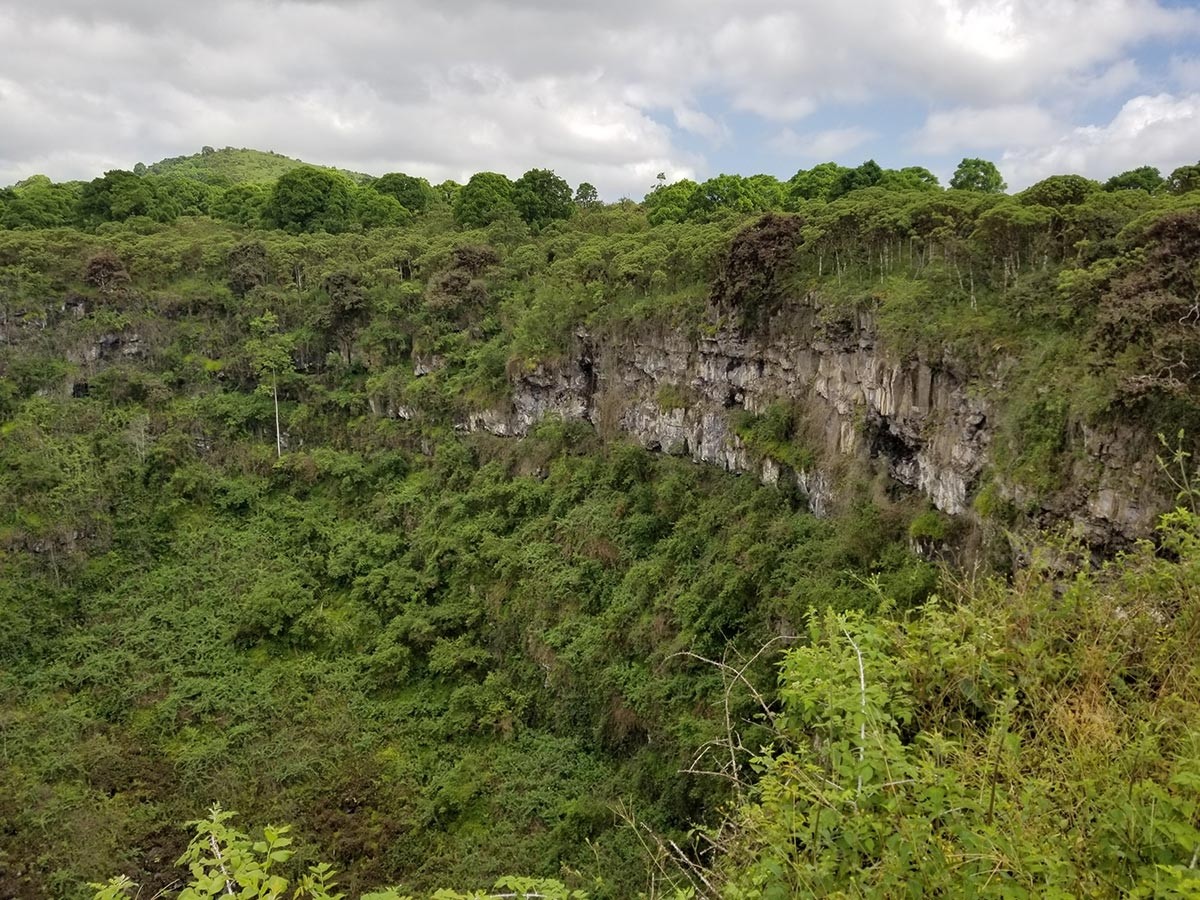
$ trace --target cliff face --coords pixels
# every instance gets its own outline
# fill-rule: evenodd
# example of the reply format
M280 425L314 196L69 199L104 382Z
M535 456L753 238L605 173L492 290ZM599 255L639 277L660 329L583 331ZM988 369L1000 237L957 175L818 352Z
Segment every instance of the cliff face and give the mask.
M691 338L681 331L648 329L620 335L577 335L570 353L557 362L511 376L509 400L501 407L475 412L459 424L467 430L519 437L547 416L590 422L602 433L624 432L650 449L682 455L771 483L790 483L798 487L818 516L832 511L838 499L839 473L847 459L862 463L927 496L935 508L952 515L974 516L973 501L984 481L991 479L996 497L1011 502L1031 525L1071 524L1093 546L1107 551L1151 532L1157 515L1171 506L1172 495L1155 462L1159 447L1153 434L1129 425L1072 426L1064 437L1066 468L1057 474L1058 489L1039 495L1009 475L998 461L998 427L1006 415L1005 376L999 372L969 372L947 361L903 357L884 346L869 312L830 320L813 300L788 306L787 320L775 319L751 334L729 329ZM760 413L781 402L798 411L801 422L799 439L811 464L790 466L744 444L735 426L743 412ZM66 350L85 375L112 362L144 357L150 350L139 333L106 334ZM412 361L417 377L439 370L446 362L437 356L415 356ZM380 401L372 404L378 412L409 419L417 411ZM87 382L77 379L70 389L75 396L87 395Z
M972 378L943 363L893 357L879 342L872 317L864 312L849 320L824 321L815 305L806 305L785 324L776 321L756 336L727 331L692 339L673 331L651 331L604 340L580 333L572 353L559 364L542 366L513 378L511 405L472 415L463 427L503 435L522 435L547 415L592 422L601 432L624 431L648 448L679 454L732 471L752 473L769 484L790 478L808 497L814 512L824 514L835 502L837 462L846 457L857 458L927 496L935 507L951 515L971 514L972 497L991 461L996 422L1003 411L1003 384L996 378ZM1028 510L1038 525L1070 520L1093 545L1113 545L1147 533L1167 500L1155 488L1154 447L1134 431L1080 429L1068 437L1074 463L1068 490L1038 504L1020 486L995 473L999 495ZM734 420L742 410L758 414L777 402L794 404L803 412L805 440L816 462L808 469L794 469L750 450L734 431Z

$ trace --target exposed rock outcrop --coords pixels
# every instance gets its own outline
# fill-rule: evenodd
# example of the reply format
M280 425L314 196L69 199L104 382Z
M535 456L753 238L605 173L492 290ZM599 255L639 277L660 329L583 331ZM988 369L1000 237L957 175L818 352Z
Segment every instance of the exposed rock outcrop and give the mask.
M648 448L683 455L733 471L751 473L771 484L790 479L806 496L818 515L831 508L835 500L837 461L852 456L884 470L896 481L925 493L936 508L952 515L969 514L974 493L991 460L990 451L1004 390L999 377L964 374L948 361L895 357L879 345L875 325L869 312L827 322L812 302L751 336L730 330L693 338L669 329L603 338L581 333L566 359L513 376L511 404L471 415L463 427L503 435L522 435L547 415L592 422L602 433L626 432ZM1079 454L1070 495L1056 497L1032 516L1043 523L1072 520L1091 543L1112 545L1147 533L1164 500L1153 484L1153 453L1132 435L1086 430L1077 437ZM742 410L759 414L780 401L802 408L807 441L816 463L798 470L749 449L734 430L734 417ZM997 477L1001 496L1036 507L1019 487Z

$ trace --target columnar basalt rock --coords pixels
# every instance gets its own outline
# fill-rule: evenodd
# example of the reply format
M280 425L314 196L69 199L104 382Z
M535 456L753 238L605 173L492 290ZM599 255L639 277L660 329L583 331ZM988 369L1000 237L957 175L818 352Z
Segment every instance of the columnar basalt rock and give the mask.
M895 357L880 346L873 318L865 311L827 322L812 302L750 335L729 328L697 337L662 329L608 337L578 333L573 350L558 362L513 375L511 404L471 415L462 427L507 436L521 435L547 416L589 421L599 429L623 431L648 448L681 455L731 471L750 473L773 485L787 480L799 488L819 515L835 507L837 461L854 457L925 494L936 508L952 515L970 514L973 495L987 467L1004 392L995 377L969 376L946 360ZM1163 501L1152 482L1153 454L1130 435L1088 430L1078 437L1081 461L1070 496L1056 498L1034 519L1074 522L1086 539L1096 544L1119 543L1147 533ZM810 469L799 471L751 451L734 431L734 417L742 410L759 414L778 402L797 404L804 412L806 436L816 461ZM1021 491L997 475L1001 496L1022 501Z
M824 325L810 306L805 315L774 322L759 335L743 335L731 329L693 339L679 332L659 330L605 339L578 334L575 351L558 363L515 375L511 407L470 416L468 427L506 435L521 435L547 415L613 425L650 448L683 455L733 471L754 473L769 483L792 478L819 510L830 507L832 481L818 466L813 471L791 472L778 461L753 455L733 430L733 415L741 410L759 414L779 401L802 403L821 458L855 455L876 460L898 481L926 492L937 507L951 513L965 512L972 487L986 462L988 408L986 402L970 395L964 382L948 369L917 360L893 361L878 352L871 316L860 313L850 327ZM684 404L664 402L664 394L687 398Z

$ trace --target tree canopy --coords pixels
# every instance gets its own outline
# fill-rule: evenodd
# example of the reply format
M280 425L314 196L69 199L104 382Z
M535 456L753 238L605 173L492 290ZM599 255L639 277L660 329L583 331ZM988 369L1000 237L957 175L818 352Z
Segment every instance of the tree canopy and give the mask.
M1105 183L1105 189L1110 191L1139 189L1151 194L1157 193L1166 188L1166 180L1162 176L1157 167L1147 166L1141 166L1113 176Z
M547 169L531 169L525 173L513 184L511 196L512 202L523 220L534 229L541 229L553 221L570 218L575 209L571 190L568 183Z
M435 191L426 179L399 173L388 173L370 183L375 191L392 197L407 210L418 215L425 213L436 199Z
M265 217L277 227L290 232L326 231L332 233L344 231L350 225L352 214L352 184L346 179L330 171L308 166L302 166L286 172L276 180L264 211Z
M473 175L466 184L456 191L453 201L454 220L464 227L471 228L483 227L508 215L517 213L513 200L513 182L502 173L484 172Z
M964 158L957 167L949 183L949 188L990 194L1004 193L1007 186L994 163L978 158Z

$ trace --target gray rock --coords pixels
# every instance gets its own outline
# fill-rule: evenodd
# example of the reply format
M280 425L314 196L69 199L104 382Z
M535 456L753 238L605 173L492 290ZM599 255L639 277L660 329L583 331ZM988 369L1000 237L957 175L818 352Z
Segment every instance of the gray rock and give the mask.
M879 344L871 315L862 311L835 329L822 322L816 304L807 303L759 335L747 336L730 329L692 340L676 331L652 331L606 339L581 333L566 360L512 376L512 402L503 408L473 413L462 427L507 436L522 435L546 416L589 421L602 432L622 431L651 449L680 454L730 471L749 473L772 485L788 480L806 494L811 508L820 516L835 508L834 462L843 455L859 458L905 485L924 493L936 508L951 515L971 514L972 495L991 460L990 449L1004 396L1002 375L996 372L967 377L943 360L893 357ZM1056 498L1048 512L1052 519L1070 522L1093 543L1122 542L1147 533L1165 502L1153 480L1153 453L1143 435L1115 429L1082 431L1069 494ZM756 458L733 431L731 417L741 409L759 413L778 401L797 403L806 413L806 433L819 462L812 470L793 472L776 460ZM1028 502L1021 487L998 478L1000 495L1019 503ZM663 390L671 397L687 396L687 405L663 408Z

